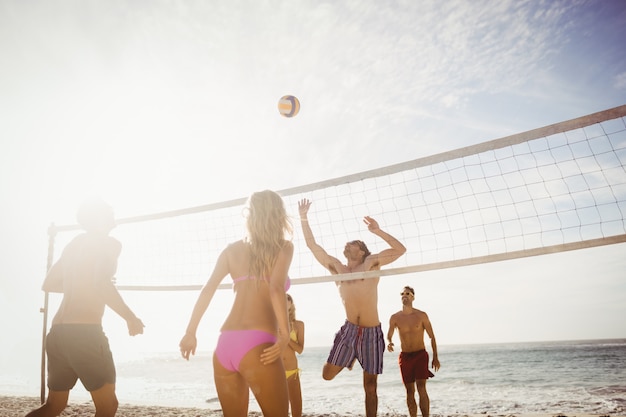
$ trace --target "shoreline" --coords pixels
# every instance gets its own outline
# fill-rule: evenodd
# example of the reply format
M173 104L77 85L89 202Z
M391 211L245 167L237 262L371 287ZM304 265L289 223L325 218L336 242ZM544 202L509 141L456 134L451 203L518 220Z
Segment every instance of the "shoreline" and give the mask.
M201 408L173 407L167 406L120 404L116 416L118 417L223 417L222 411ZM36 397L22 396L0 395L0 417L22 417L40 406L40 398ZM511 413L503 414L491 413L481 414L461 413L448 415L444 417L626 417L626 415L614 414L564 413L557 412L553 413ZM77 417L94 416L95 409L90 400L74 402L70 401L66 409L61 413L60 417ZM331 413L320 414L305 412L302 417L355 417L354 414L346 415ZM379 413L379 417L405 417L404 409L402 414ZM254 417L263 417L260 412L250 411L247 416ZM434 413L432 417L442 417L444 416Z

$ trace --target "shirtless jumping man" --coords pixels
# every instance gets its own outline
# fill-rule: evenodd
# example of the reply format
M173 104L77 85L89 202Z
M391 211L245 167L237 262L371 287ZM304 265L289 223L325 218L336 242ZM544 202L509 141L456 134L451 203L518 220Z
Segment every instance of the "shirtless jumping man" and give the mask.
M336 334L333 347L323 368L323 379L331 380L346 367L350 369L357 358L364 371L363 376L366 416L371 417L376 416L378 404L377 389L377 375L382 373L383 365L384 339L378 313L378 290L379 277L335 282L345 308L346 318L345 323ZM363 220L370 232L383 239L390 247L376 254L371 254L366 245L360 239L346 243L344 250L347 264L343 264L340 260L328 254L315 240L307 216L312 201L303 198L299 203L299 212L302 228L306 243L317 261L334 275L379 270L383 266L396 260L406 252L406 248L398 240L382 230L373 218L366 216Z

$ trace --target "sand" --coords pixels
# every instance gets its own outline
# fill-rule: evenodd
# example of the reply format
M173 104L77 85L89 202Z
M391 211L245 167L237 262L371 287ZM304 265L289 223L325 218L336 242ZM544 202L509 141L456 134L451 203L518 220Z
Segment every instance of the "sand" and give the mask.
M120 404L116 417L224 417L220 411L194 408L151 406ZM0 396L0 417L22 417L32 410L40 406L40 398L34 397ZM506 415L488 414L460 414L444 417L626 417L615 415L597 415L568 413L568 414L555 413L553 414L510 414ZM61 415L61 417L90 417L94 415L95 407L89 402L71 402ZM345 416L333 413L327 414L315 414L305 413L303 417L356 417L355 415ZM398 417L407 415L389 414L379 413L379 417ZM263 417L259 412L249 412L249 417ZM443 417L434 413L431 417Z
M158 416L171 417L223 417L222 412L196 408L185 408L153 406L141 406L124 404L120 404L116 417L154 417ZM35 397L26 397L0 396L0 417L22 417L34 409L40 407L40 399ZM75 402L71 401L61 415L63 417L89 417L94 416L95 408L91 402ZM250 416L260 417L260 414L250 413Z

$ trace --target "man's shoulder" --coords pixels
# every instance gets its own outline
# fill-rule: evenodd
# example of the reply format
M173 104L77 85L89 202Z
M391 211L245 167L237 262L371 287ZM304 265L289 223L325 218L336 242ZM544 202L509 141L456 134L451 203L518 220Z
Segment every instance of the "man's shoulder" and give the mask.
M111 236L107 235L99 235L93 238L95 243L114 250L121 250L122 244L119 240Z
M395 318L399 316L403 313L402 310L400 310L394 313L389 317L394 318Z
M75 246L91 245L95 245L107 247L121 247L122 246L121 242L117 239L111 236L103 234L89 233L81 233L73 238L66 247L71 248Z
M379 260L379 254L375 253L377 254L371 254L366 257L361 264L363 271L371 271L380 270L381 266Z
M108 235L96 235L88 233L84 233L74 237L65 247L60 260L64 258L64 262L73 262L78 259L90 259L94 260L99 259L117 259L121 253L122 245L120 241Z
M413 308L411 312L410 313L406 312L403 310L401 310L393 314L391 317L395 317L399 319L400 320L405 320L412 321L416 319L421 319L425 317L427 317L426 313L418 309Z
M380 266L372 259L369 259L374 255L370 255L364 259L361 263L356 264L352 263L344 264L336 258L336 264L339 265L347 271L345 272L356 273L363 273L373 271L380 270Z
M332 256L329 256L329 260L328 265L324 266L334 275L348 273L353 272L350 267L340 261L339 259Z

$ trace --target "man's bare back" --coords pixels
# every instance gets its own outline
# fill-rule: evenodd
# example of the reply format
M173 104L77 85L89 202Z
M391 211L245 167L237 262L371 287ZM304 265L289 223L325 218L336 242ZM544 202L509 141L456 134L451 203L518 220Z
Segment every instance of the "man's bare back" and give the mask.
M61 304L52 324L88 323L101 324L107 300L103 295L114 290L112 279L116 269L117 260L121 250L121 244L115 239L106 235L91 233L85 233L78 236L66 247L60 260L50 270L46 290L62 292L64 296Z

